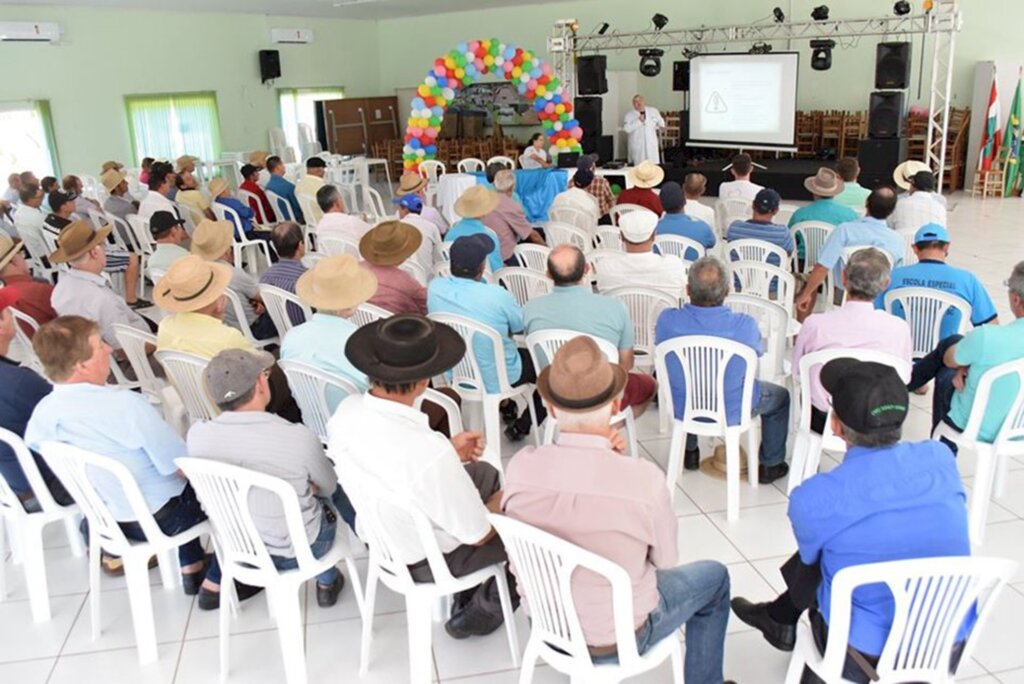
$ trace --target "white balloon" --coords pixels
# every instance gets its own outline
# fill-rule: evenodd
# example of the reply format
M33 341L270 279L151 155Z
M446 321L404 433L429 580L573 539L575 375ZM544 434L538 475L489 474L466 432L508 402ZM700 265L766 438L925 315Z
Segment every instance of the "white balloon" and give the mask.
M563 122L559 121L555 122L553 127L555 131L561 131L563 128Z

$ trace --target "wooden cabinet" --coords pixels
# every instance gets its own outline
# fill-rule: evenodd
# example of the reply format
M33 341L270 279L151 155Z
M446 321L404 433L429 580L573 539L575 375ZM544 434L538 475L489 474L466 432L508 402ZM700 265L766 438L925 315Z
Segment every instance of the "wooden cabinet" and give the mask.
M374 143L401 137L401 131L399 127L397 97L349 98L318 103L318 130L321 140L325 142L327 151L336 154L355 155L370 154Z

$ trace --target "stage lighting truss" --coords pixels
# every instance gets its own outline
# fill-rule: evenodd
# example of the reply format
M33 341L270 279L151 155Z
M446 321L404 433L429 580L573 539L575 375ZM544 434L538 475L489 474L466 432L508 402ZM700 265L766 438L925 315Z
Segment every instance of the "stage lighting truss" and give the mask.
M639 70L641 74L647 77L654 77L661 73L661 59L664 55L664 50L655 48L651 49L642 49L638 51L641 58L639 66Z
M773 48L772 44L765 43L756 43L748 50L749 54L767 54L772 52Z

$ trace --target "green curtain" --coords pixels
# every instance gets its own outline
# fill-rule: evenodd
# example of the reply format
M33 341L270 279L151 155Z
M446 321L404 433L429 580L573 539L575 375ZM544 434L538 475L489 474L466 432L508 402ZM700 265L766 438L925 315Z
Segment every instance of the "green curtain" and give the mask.
M145 157L173 159L184 154L191 154L206 160L214 160L220 158L221 144L216 96L211 92L169 94L133 95L125 98L134 161L138 163Z
M54 176L58 177L62 177L60 165L58 148L56 144L50 106L48 100L34 101L35 111L42 125L44 138L54 172Z

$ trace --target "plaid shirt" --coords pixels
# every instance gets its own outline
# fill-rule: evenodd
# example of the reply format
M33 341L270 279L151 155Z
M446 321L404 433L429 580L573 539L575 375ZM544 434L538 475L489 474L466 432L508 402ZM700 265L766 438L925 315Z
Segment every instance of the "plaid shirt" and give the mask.
M583 189L598 201L600 214L598 215L603 217L607 215L611 208L615 205L616 201L608 181L603 177L596 175L590 185ZM568 187L574 187L572 179L570 179Z

